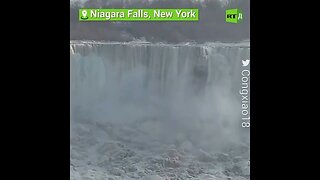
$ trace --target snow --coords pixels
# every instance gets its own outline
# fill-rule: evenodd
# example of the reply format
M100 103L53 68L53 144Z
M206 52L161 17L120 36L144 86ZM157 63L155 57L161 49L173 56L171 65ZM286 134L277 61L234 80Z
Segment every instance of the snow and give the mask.
M189 179L214 180L241 180L250 179L250 169L248 162L250 155L250 142L248 130L240 128L241 116L241 96L237 94L241 84L241 59L249 58L250 52L249 42L237 43L179 44L156 44L140 42L121 43L115 42L71 41L70 45L71 85L71 140L70 179L79 180L95 179L120 180L140 179L145 180Z

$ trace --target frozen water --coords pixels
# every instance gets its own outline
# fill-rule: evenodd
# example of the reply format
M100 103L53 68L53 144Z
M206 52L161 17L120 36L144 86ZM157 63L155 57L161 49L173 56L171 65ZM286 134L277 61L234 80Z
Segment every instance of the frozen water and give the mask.
M238 92L241 85L241 60L250 58L250 47L249 42L237 43L176 44L155 44L144 42L121 43L115 42L71 41L70 46L71 84L71 162L70 167L71 179L147 179L151 180L170 179L236 179L241 180L250 178L250 170L248 165L249 155L249 130L241 128L241 97Z

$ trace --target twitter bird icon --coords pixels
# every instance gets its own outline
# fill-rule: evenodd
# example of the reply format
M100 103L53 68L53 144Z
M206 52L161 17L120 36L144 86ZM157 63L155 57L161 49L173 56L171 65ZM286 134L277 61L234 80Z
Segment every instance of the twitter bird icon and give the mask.
M249 65L250 61L249 59L245 60L242 60L242 65L245 67Z

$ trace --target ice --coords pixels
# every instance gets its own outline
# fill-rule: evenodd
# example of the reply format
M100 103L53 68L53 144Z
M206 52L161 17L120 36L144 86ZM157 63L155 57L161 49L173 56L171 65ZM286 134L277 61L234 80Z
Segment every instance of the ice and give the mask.
M238 93L241 83L241 60L250 58L250 47L249 42L235 43L177 44L154 44L146 42L114 42L70 41L71 90L71 156L70 179L122 179L164 179L215 179L219 180L236 179L242 180L250 178L250 168L248 164L250 147L249 130L241 128L241 97Z

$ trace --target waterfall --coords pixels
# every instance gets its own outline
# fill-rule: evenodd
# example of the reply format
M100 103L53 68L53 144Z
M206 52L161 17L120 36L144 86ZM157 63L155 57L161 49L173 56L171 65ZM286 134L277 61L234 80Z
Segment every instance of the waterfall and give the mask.
M152 135L161 139L173 139L181 134L191 141L195 141L200 145L214 147L226 142L237 141L241 132L241 97L238 92L241 87L241 60L250 58L250 46L248 42L240 43L177 44L157 44L132 42L128 43L112 42L93 42L71 41L70 46L71 84L71 105L72 123L83 121L109 122L123 124L130 124L139 122L147 119L161 122L162 126L158 124L151 127L150 134L155 133L156 129L160 129L157 135Z

